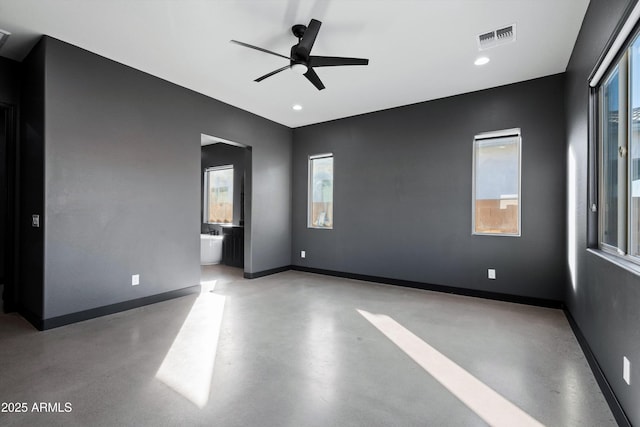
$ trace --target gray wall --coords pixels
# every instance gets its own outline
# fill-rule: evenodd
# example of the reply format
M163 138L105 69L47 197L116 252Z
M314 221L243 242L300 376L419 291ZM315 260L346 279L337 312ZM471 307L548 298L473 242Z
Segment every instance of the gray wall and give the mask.
M232 220L234 225L240 225L241 217L242 195L242 183L245 173L245 159L248 149L223 143L216 143L201 147L201 172L200 179L202 186L201 193L201 200L203 203L204 185L203 175L206 169L211 167L220 166L233 165L234 171L233 194L233 216ZM215 227L219 232L221 227L202 223L202 232L207 232ZM204 217L203 205L201 203L201 218Z
M200 209L200 133L239 142L252 147L253 199L250 204L256 219L249 226L251 246L245 265L246 272L257 272L290 264L291 230L291 130L282 126L49 37L45 37L45 109L44 168L45 172L44 213L44 319L191 286L199 283ZM140 274L141 285L131 287L131 274Z
M557 300L563 299L565 277L565 173L563 75L555 76L295 129L294 134L293 234L292 259L293 265L529 297ZM522 237L471 236L472 140L479 132L521 127L523 137L522 160ZM334 230L307 229L306 225L307 181L307 159L310 154L334 152ZM487 280L487 268L497 268L497 280ZM300 259L300 250L306 250L306 259Z
M640 278L588 251L587 221L588 211L588 148L589 144L588 123L588 79L625 9L630 2L626 0L591 0L567 70L566 97L567 101L568 181L568 242L569 248L567 260L569 277L566 293L566 302L571 313L586 338L613 390L633 425L640 425L640 344ZM623 356L628 356L632 365L631 387L622 380Z

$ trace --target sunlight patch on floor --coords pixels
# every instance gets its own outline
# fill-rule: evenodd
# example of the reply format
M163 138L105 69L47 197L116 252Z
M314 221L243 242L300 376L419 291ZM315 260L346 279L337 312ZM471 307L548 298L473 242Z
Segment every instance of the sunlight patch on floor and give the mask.
M577 250L576 245L578 245L576 238L577 234L576 222L578 218L576 181L577 177L577 168L574 150L570 146L568 160L568 183L567 188L568 198L567 211L568 209L567 220L567 234L568 238L567 255L571 282L574 293L577 289Z
M475 377L390 317L385 315L374 314L361 310L357 310L360 314L402 350L461 401L491 426L518 427L539 427L544 425L535 419Z
M216 280L201 283L201 292L191 309L180 330L156 374L158 379L200 408L206 406L209 398L216 354L222 321L225 302L225 297L214 293Z

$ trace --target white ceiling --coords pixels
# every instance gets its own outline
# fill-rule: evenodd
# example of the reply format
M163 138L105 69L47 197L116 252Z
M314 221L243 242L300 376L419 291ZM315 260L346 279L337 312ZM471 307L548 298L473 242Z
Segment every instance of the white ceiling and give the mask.
M12 32L0 55L21 61L40 35L46 34L290 127L295 127L507 84L565 71L574 44L589 1L583 0L130 0L0 0L0 28ZM296 23L307 24L312 17L323 22L312 55L362 57L371 59L369 66L329 67L316 70L327 89L319 91L303 77L287 70L257 84L253 79L287 64L287 60L229 43L231 38L287 55L297 40L289 29ZM516 43L478 52L476 35L514 23L518 26ZM483 54L491 58L490 64L478 68L472 62ZM292 111L292 104L302 104L303 111Z

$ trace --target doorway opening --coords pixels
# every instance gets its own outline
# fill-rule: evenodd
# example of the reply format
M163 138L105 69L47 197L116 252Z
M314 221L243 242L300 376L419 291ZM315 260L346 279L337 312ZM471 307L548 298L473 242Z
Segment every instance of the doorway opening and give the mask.
M201 281L233 281L243 277L245 263L249 260L251 245L250 233L251 221L251 147L243 144L208 135L201 133Z
M15 223L16 171L16 114L15 107L10 104L0 103L0 312L14 312L17 308L17 292L15 288L16 252L17 233Z

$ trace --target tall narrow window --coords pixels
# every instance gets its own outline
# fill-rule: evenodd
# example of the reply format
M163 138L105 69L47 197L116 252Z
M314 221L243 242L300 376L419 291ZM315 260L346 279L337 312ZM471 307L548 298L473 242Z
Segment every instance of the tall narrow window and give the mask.
M640 38L636 35L628 46L624 49L616 62L612 63L597 89L599 101L599 152L600 156L599 205L599 246L602 250L625 257L635 262L640 263Z
M333 229L333 153L309 156L308 206L308 228L314 228Z
M233 185L234 173L232 165L223 166L206 169L204 176L204 223L231 224L233 220Z
M520 128L501 131L485 133L477 135L474 140L473 165L474 169L473 186L473 234L520 236L520 171L521 143Z
M602 112L601 118L602 136L601 154L602 160L602 181L601 202L602 209L601 222L601 238L602 244L616 250L625 246L626 232L623 220L621 228L617 226L621 219L620 215L626 215L625 205L626 200L625 181L626 169L621 161L623 150L626 150L626 121L627 59L625 55L621 64L615 67L602 86L601 104Z

